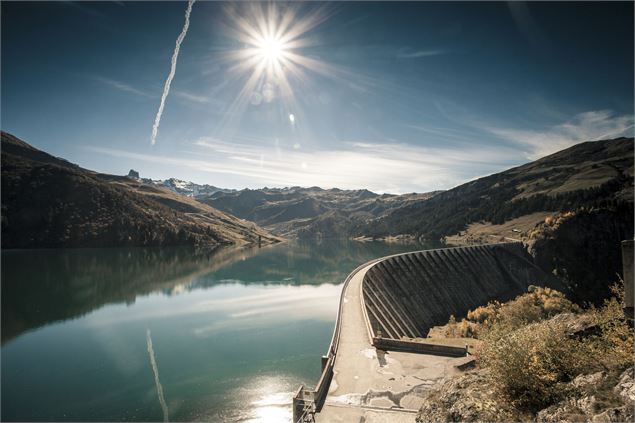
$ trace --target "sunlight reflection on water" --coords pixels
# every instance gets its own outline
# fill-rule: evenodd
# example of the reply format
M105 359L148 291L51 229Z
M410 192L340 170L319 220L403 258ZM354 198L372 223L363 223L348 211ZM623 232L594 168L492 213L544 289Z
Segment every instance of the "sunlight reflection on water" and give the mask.
M292 422L292 402L293 392L280 392L276 393L267 394L261 399L251 403L254 408L254 417L248 420L250 422Z

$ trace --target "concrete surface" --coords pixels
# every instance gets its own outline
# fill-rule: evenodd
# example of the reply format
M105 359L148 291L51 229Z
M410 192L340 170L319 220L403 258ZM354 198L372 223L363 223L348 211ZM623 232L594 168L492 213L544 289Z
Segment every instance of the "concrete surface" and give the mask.
M374 348L371 344L363 314L360 295L363 277L372 264L358 271L351 279L344 293L340 340L334 367L334 374L324 406L321 411L314 416L317 423L344 422L413 422L421 403L422 393L442 378L458 371L454 367L461 359L428 355L394 352L385 352Z

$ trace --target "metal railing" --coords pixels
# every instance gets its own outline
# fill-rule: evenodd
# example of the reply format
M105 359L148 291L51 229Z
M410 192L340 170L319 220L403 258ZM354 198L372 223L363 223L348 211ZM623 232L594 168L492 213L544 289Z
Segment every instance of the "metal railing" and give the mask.
M300 405L308 401L304 397L304 388L302 385L293 399L293 410L294 414L293 419L294 423L301 423L314 421L313 415L320 411L325 401L333 374L333 369L338 348L341 329L342 312L344 303L344 299L349 282L359 271L368 266L384 259L384 257L368 261L354 269L347 277L343 283L334 330L330 345L326 356L327 360L319 380L313 393L312 405L311 410L306 410L300 413Z

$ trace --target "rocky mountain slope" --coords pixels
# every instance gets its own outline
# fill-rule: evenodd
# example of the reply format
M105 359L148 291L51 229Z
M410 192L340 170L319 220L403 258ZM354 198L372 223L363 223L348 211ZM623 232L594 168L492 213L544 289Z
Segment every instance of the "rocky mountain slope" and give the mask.
M364 189L358 190L323 189L318 187L303 188L298 186L288 188L267 188L255 190L247 189L232 193L219 192L207 197L200 197L199 201L209 204L218 209L255 222L276 234L287 237L310 238L324 238L345 237L357 222L381 216L390 211L417 201L425 200L434 196L437 192L421 194L408 194L400 195L386 194L380 195Z
M45 153L2 131L2 248L37 248L60 247L196 245L213 247L221 245L276 242L277 238L252 223L234 217L187 197L176 194L168 189L145 183L134 178L96 173Z
M585 208L556 214L535 227L522 239L528 247L537 265L566 281L570 288L567 294L578 303L590 302L599 305L601 300L608 297L610 285L617 281L617 275L622 275L622 256L620 246L620 240L632 239L634 231L633 218L633 203L623 203L602 207Z

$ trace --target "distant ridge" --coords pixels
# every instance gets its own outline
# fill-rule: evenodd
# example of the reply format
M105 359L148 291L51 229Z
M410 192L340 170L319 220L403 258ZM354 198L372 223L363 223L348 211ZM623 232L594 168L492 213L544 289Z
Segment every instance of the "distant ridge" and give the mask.
M246 189L234 192L218 192L212 195L198 197L199 201L209 204L218 209L255 222L276 234L287 237L309 238L313 239L346 237L357 222L377 217L383 214L416 201L423 201L434 196L438 191L429 193L396 195L392 194L377 194L365 189L356 190L326 189L315 187L289 187L279 188Z

